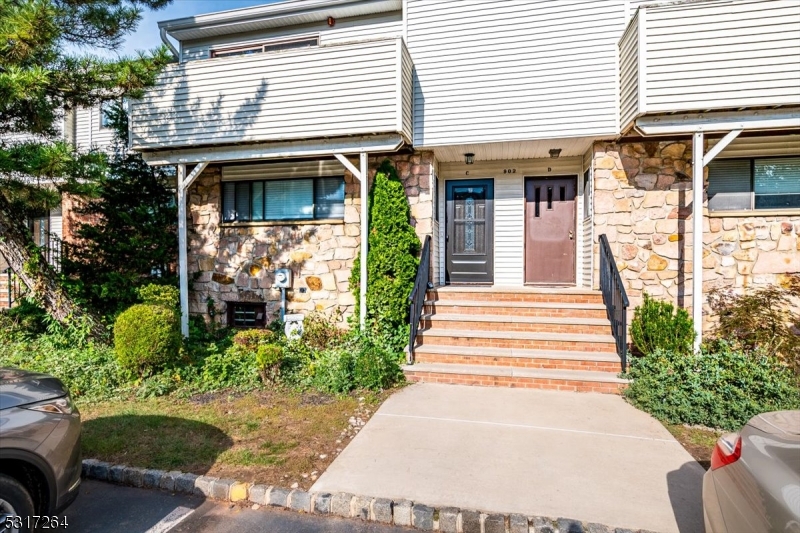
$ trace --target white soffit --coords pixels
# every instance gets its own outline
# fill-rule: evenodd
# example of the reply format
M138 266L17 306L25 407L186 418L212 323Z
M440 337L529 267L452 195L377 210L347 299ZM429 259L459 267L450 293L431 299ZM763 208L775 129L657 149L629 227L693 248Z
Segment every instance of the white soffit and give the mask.
M334 159L326 159L314 161L285 161L272 163L227 165L222 167L222 181L233 181L259 179L273 179L330 176L344 176L345 170L341 163Z
M441 162L463 162L465 153L475 153L475 161L491 161L529 159L550 158L550 149L561 149L560 158L568 157L583 156L597 138L593 137L578 137L574 138L567 138L489 143L442 146L430 147L434 152L437 160Z
M733 141L716 156L716 159L725 158L763 157L800 155L800 132L794 134L770 136L747 137L740 136ZM707 148L711 149L720 139L709 139Z
M347 18L402 10L402 0L288 0L281 2L253 7L218 12L158 22L159 28L166 30L169 35L180 41L193 40L227 34L248 32L288 26L300 25L327 20L329 16L336 18Z

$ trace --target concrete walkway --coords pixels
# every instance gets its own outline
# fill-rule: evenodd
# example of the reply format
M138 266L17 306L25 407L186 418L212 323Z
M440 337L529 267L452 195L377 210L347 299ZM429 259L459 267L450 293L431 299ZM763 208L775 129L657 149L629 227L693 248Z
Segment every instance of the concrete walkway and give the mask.
M431 505L509 513L568 518L633 529L643 529L664 533L703 533L701 495L703 470L659 422L613 395L429 384L413 384L389 398L311 489L315 491L337 491L415 501Z

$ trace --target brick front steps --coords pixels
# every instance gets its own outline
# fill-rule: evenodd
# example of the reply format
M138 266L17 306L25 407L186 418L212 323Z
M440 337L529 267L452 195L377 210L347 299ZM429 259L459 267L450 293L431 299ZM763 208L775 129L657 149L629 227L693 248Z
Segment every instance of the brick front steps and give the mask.
M533 349L599 352L613 353L615 346L613 337L609 335L599 335L564 333L516 331L491 331L440 329L436 327L422 331L419 335L420 343L433 345L468 346L480 346L502 348L518 348Z
M530 388L579 392L594 392L619 394L628 382L609 372L575 370L530 369L526 368L452 364L430 363L417 363L403 367L407 379L412 382L440 383L470 385L495 386L502 386L518 388Z
M608 335L609 325L607 318L591 318L567 316L563 317L526 316L510 315L451 313L438 312L434 314L427 314L422 316L422 328L427 329L435 327L443 329L466 330L516 331L529 332L552 332L556 325L560 333Z
M415 350L415 364L404 367L404 372L410 381L618 393L628 383L616 377L621 369L615 343L600 292L570 288L444 287L429 291Z
M456 346L423 345L415 350L415 359L417 363L437 363L474 364L482 366L503 366L523 368L537 368L571 370L587 370L617 373L621 370L620 360L616 353L598 353L563 351L533 350L517 348L491 348Z

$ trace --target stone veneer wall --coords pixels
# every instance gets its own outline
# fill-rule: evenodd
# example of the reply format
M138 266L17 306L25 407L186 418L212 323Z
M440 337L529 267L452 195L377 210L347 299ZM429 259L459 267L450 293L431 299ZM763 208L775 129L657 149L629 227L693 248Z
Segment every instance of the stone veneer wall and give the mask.
M643 292L691 310L692 302L692 238L693 230L692 195L692 141L663 141L665 142L597 143L594 147L594 176L595 272L599 267L598 237L605 232L615 255L633 309L641 303ZM800 215L761 216L755 211L752 216L710 217L704 204L703 294L715 287L728 287L740 293L749 287L780 283L786 274L800 272ZM714 325L712 320L704 320L705 329ZM709 172L705 169L706 187ZM706 303L703 314L710 311Z
M360 246L360 183L345 169L345 215L342 223L285 225L264 223L240 224L221 224L221 166L209 166L197 179L190 191L188 211L191 218L188 222L190 293L190 312L225 323L227 302L267 302L268 320L278 315L280 304L280 291L272 288L275 268L291 268L294 275L294 289L287 294L287 307L290 312L341 312L343 320L352 314L355 301L349 282L352 267ZM404 184L411 208L412 223L421 239L431 233L432 203L430 184L433 173L433 153L420 153L370 157L370 185L380 162L387 158L393 161Z

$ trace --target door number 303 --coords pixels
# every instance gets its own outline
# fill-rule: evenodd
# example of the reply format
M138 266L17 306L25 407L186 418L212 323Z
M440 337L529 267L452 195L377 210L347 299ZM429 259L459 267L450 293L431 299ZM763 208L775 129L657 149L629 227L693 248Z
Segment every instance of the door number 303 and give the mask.
M503 173L506 174L512 174L517 172L517 169L513 168L505 168L507 169L503 169Z

